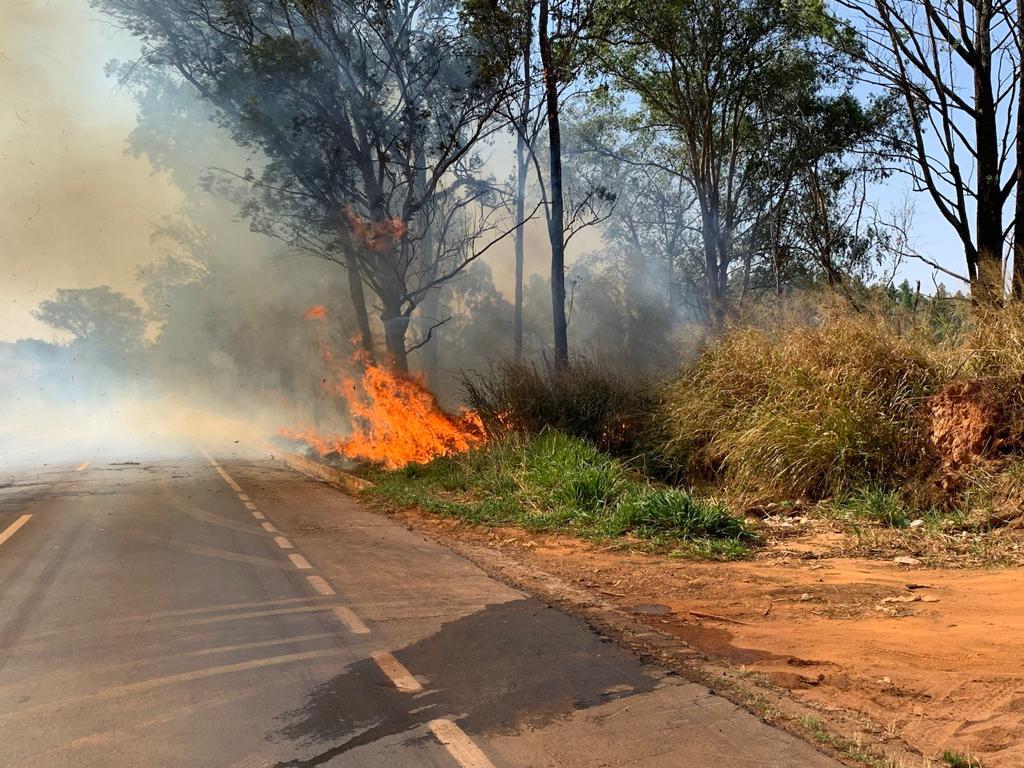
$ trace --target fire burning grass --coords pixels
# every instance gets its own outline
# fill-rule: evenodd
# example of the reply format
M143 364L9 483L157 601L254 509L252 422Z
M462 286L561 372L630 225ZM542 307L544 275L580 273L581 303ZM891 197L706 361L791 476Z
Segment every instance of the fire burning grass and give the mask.
M399 374L373 361L364 352L357 352L344 364L335 358L321 330L321 354L332 376L324 381L324 391L343 402L352 421L352 432L347 435L324 435L311 428L296 430L282 428L278 433L283 437L304 443L321 456L337 454L354 461L370 462L388 469L397 469L412 463L425 463L436 458L465 452L486 440L483 425L475 413L450 414L444 411L419 377ZM305 318L323 322L327 313L322 306L315 306L306 311Z

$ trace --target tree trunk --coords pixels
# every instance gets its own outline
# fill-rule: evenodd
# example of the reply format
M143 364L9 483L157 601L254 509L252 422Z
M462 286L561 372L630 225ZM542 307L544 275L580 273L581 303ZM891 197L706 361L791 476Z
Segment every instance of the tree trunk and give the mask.
M976 221L977 243L977 279L971 290L975 301L982 304L998 303L1003 293L1002 256L1003 247L1001 186L999 172L999 142L998 119L992 88L991 22L993 13L991 0L979 0L976 4L976 25L975 46L977 59L974 67L976 148L977 152L977 198Z
M1012 296L1018 300L1024 300L1024 82L1018 82L1017 125L1017 133L1015 146L1016 154L1017 173L1015 197L1015 215L1013 235L1013 263ZM1018 62L1024 62L1024 38L1020 37L1024 32L1024 0L1017 0L1017 16L1019 52Z
M381 291L380 297L382 306L380 317L384 328L385 344L389 363L391 368L402 373L408 373L409 369L405 343L405 339L410 319L402 313L401 298L401 292L397 286L388 286L386 290Z
M722 269L722 256L719 252L721 242L717 212L702 203L701 208L702 226L701 230L705 262L705 276L707 288L708 312L708 322L717 327L721 324L724 318L724 284L721 279Z
M374 356L373 341L366 305L363 284L358 260L349 247L346 251L345 261L350 295L355 312L360 346L372 362Z
M525 228L522 224L525 214L525 202L527 178L529 163L526 133L529 125L531 104L532 66L531 58L532 48L532 14L533 0L526 0L527 12L526 31L522 52L523 74L523 95L521 117L516 148L517 170L516 221L520 226L515 231L515 287L514 310L514 360L518 363L522 360L523 347L524 255Z
M568 363L567 322L565 308L564 210L558 86L558 81L549 34L549 0L540 0L539 9L538 41L543 70L549 138L550 174L550 215L548 225L551 248L551 285L555 363L556 369L564 369Z

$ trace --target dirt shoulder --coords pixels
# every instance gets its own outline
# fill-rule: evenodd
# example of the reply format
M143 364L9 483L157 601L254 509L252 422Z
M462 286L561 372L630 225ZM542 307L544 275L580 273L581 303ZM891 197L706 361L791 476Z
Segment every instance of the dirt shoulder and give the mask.
M926 765L948 749L979 758L986 768L1024 765L1024 675L1020 663L1024 639L1024 594L1020 570L958 571L905 566L892 562L824 556L770 556L752 562L700 562L598 546L569 536L528 534L518 529L477 527L407 509L397 510L376 505L378 510L464 554L492 574L585 618L604 633L757 711L766 719L817 742L853 764L877 766Z

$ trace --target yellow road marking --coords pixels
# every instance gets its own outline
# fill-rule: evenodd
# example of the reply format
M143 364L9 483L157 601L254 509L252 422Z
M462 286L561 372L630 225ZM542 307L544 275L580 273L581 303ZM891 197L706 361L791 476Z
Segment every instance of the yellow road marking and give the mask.
M444 719L436 719L427 724L435 736L462 768L494 768L493 764L480 749L465 733L459 726L450 720Z
M406 693L417 693L423 690L421 685L412 675L389 651L379 651L372 654L373 659L381 670L391 681L399 691Z
M244 493L239 493L238 495L241 501L250 501L250 498Z
M289 558L297 569L308 570L312 568L310 564L302 555L296 554L290 554Z
M256 510L257 506L250 501L245 501L247 502L244 502L245 507L250 510Z
M258 511L252 511L252 513L253 517L259 520L264 520L266 516L262 513Z
M348 630L354 634L369 634L370 630L365 624L353 611L346 607L342 606L336 606L334 611L339 620L345 625Z
M14 535L32 516L31 514L25 514L20 517L0 534L0 545L1 545Z
M277 529L269 522L265 522L261 524L265 531L272 533L276 533Z
M307 580L317 593L323 596L332 596L336 594L334 590L322 577L315 575L307 576Z
M282 549L292 549L293 545L284 537L279 536L274 538L275 543Z

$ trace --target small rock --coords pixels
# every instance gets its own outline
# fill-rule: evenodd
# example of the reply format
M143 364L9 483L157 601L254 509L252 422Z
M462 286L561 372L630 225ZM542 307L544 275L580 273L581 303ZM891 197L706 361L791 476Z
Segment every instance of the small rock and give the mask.
M886 597L881 600L881 603L885 604L892 603L909 603L923 601L922 597L918 595L904 595L902 596L896 596Z
M925 525L925 521L922 519L915 519L909 523L909 528L914 529L920 528Z
M927 595L922 595L920 598L921 602L932 603L938 602L939 598L933 596Z
M799 599L801 601L808 601L813 599L811 594L807 593L802 593Z
M916 558L908 556L900 556L894 558L893 562L897 564L911 566L916 566L921 564L920 560Z

